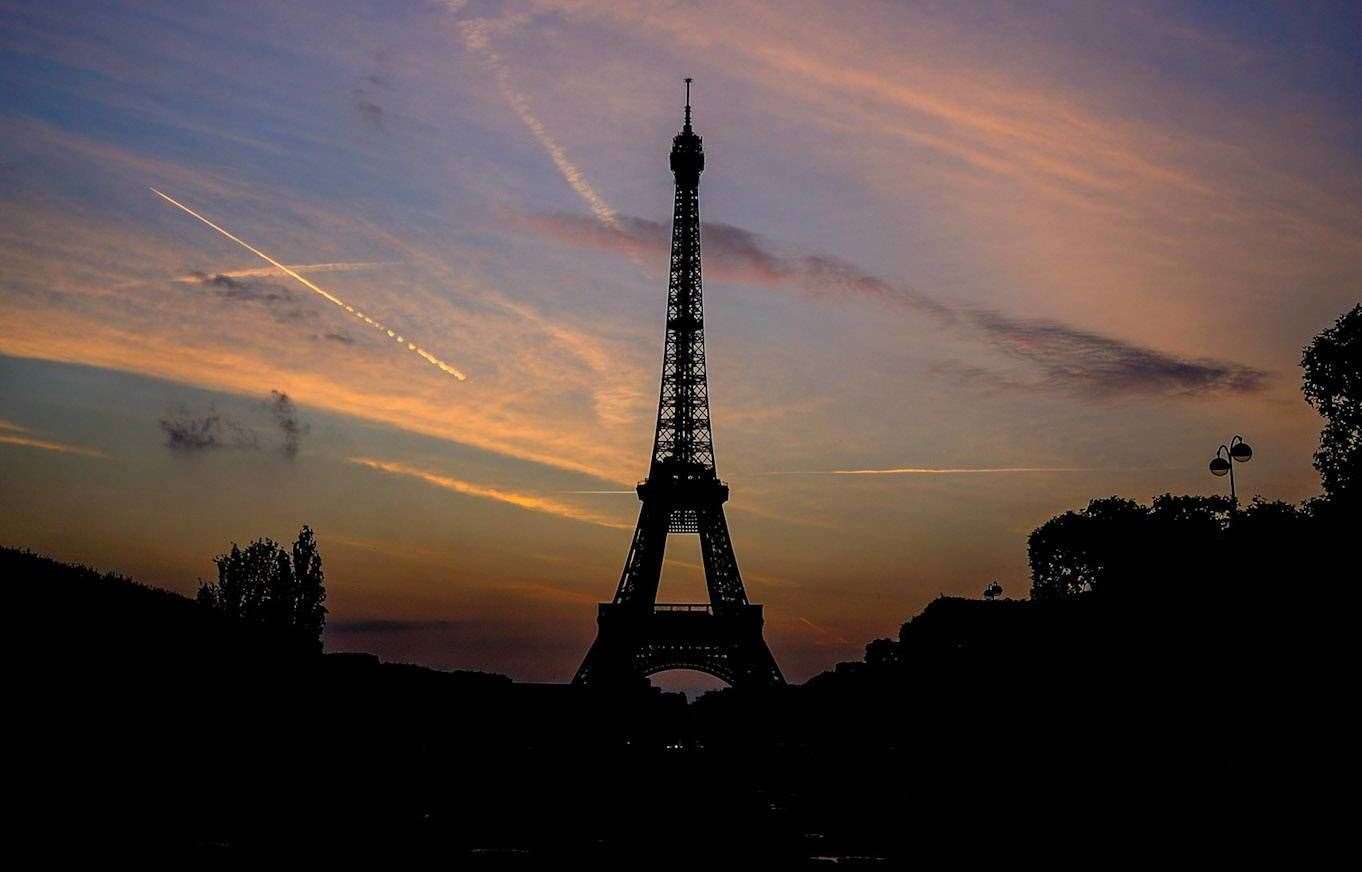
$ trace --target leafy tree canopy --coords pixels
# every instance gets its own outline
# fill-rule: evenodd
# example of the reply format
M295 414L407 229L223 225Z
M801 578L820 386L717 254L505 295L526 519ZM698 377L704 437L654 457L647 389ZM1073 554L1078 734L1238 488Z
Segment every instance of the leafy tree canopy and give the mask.
M304 525L290 552L270 538L257 539L243 549L234 542L229 552L213 559L218 571L218 582L202 584L198 594L199 603L238 620L263 626L298 639L320 651L326 613L326 595L322 562L313 531Z
M1301 363L1303 370L1303 392L1306 400L1325 420L1318 449L1314 455L1314 464L1319 472L1325 494L1333 500L1355 502L1362 493L1362 303L1339 318L1334 325L1318 334L1304 352Z

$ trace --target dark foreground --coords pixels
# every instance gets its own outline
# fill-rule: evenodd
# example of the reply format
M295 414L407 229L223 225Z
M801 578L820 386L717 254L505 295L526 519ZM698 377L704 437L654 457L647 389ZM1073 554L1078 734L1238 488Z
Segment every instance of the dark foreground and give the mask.
M435 861L458 868L524 868L568 861L647 868L716 863L772 868L814 865L896 865L946 852L957 862L1022 853L1075 862L1225 860L1239 852L1270 858L1286 833L1329 827L1335 816L1303 786L1342 768L1327 744L1339 730L1321 721L1320 681L1293 672L1303 659L1287 655L1283 642L1305 638L1284 610L1276 623L1207 630L1207 614L1113 616L1088 603L937 601L909 626L893 663L848 663L801 686L754 694L717 693L688 705L683 697L654 692L609 696L473 673L443 673L357 655L308 655L243 628L181 597L11 550L0 550L20 651L11 794L22 799L20 838L36 840L51 858L81 854L252 862L266 859ZM1226 601L1221 621L1262 620L1266 611ZM1292 842L1296 861L1310 845Z

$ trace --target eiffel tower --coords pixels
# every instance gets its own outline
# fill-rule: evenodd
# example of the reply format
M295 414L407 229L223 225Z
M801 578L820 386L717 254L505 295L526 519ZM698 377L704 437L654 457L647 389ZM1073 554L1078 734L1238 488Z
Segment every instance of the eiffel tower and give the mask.
M636 487L642 504L636 528L613 601L599 605L597 637L574 678L574 684L597 687L639 684L650 674L682 667L708 673L734 686L779 685L785 681L762 636L762 606L748 602L722 508L730 493L716 472L709 410L704 342L698 185L705 164L701 137L691 129L690 78L686 79L685 125L674 139L670 157L675 187L665 345L656 433L648 477ZM699 534L709 603L671 604L656 602L667 538L672 533Z

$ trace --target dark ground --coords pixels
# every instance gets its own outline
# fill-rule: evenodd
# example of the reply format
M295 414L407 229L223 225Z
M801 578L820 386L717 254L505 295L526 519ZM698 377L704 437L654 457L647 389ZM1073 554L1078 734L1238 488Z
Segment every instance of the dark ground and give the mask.
M494 674L441 672L354 655L306 655L171 593L5 548L0 569L9 598L15 697L11 795L20 799L18 836L41 843L47 856L152 857L233 862L294 857L312 860L436 861L459 868L525 868L562 862L650 868L715 863L773 868L818 865L899 865L948 853L954 862L1028 855L1052 862L1222 862L1242 852L1269 859L1285 826L1327 829L1334 817L1306 785L1343 771L1324 741L1338 727L1313 728L1321 680L1294 674L1302 658L1281 658L1285 644L1303 637L1291 611L1228 603L1215 616L1203 609L1116 614L1097 602L1030 603L939 599L904 629L896 664L847 663L800 686L756 693L714 692L688 705L683 696L653 692L611 697L563 686L517 684Z

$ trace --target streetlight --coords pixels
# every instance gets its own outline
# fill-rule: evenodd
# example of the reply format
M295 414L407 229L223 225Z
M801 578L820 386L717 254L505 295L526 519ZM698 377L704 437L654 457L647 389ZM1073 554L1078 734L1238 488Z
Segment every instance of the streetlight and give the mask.
M1209 465L1210 472L1217 477L1229 474L1231 497L1231 508L1237 507L1237 498L1235 490L1234 462L1247 462L1252 458L1253 452L1250 446L1243 440L1242 436L1235 435L1228 445L1221 444Z

